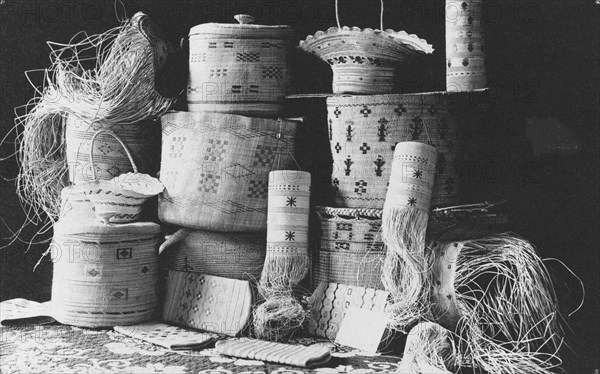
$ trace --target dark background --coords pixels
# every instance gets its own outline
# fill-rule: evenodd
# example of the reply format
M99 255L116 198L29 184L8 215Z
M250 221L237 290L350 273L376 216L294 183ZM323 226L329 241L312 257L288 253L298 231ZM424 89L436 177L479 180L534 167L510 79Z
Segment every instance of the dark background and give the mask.
M505 208L512 229L535 244L543 258L557 258L566 264L585 283L586 297L582 308L568 319L573 330L570 342L573 352L566 357L565 369L572 373L592 373L599 365L599 202L599 73L600 51L599 6L592 0L530 0L522 1L488 0L485 20L488 82L493 91L485 97L487 108L480 122L470 126L467 157L479 166L465 185L464 201L509 199ZM28 242L36 231L35 225L26 226L18 241L8 245L11 234L23 224L25 218L15 193L14 181L18 168L15 158L10 156L14 151L13 108L26 103L34 95L23 72L49 65L47 41L66 42L76 33L84 29L89 34L99 33L118 25L113 1L26 1L0 0L0 125L2 137L8 136L0 149L2 178L0 208L2 246L1 261L0 295L2 300L21 297L42 301L50 298L51 263L46 261L33 273L32 268L48 245L34 245L26 252ZM335 25L333 1L314 0L198 1L127 1L123 4L129 17L139 10L146 12L175 43L187 35L190 27L203 22L232 22L234 13L253 13L258 24L290 24L300 38ZM409 63L399 75L398 91L411 92L443 90L445 86L444 0L387 0L384 27L414 33L434 45L435 54ZM327 175L328 153L323 100L292 101L291 109L308 117L298 143L300 162L323 175ZM293 57L297 73L295 84L298 93L330 92L330 68L302 54ZM375 0L340 0L341 25L379 28L379 2ZM576 308L582 295L578 282L557 262L548 262L565 316ZM316 185L315 200L327 204L325 190ZM185 109L185 102L181 100L175 107Z

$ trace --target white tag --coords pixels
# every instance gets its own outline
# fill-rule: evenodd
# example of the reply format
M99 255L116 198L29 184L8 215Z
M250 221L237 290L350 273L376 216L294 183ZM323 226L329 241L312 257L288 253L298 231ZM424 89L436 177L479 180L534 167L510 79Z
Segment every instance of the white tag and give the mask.
M379 345L383 337L387 323L387 315L383 312L378 312L366 309L362 309L354 307L349 307L342 322L336 337L336 343L354 348L371 353L376 353Z

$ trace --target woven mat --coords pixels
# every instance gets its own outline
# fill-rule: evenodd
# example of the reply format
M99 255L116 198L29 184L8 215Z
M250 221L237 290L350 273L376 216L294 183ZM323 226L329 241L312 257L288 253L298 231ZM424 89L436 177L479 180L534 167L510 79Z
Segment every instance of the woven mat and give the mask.
M85 329L55 324L39 326L16 326L0 327L0 372L25 374L105 373L208 373L212 374L241 373L292 373L296 374L312 372L323 373L388 373L398 369L399 357L376 355L369 355L363 352L343 349L338 347L333 348L332 360L322 367L311 370L259 361L220 356L211 349L196 351L173 351L122 335L112 330L99 330ZM324 344L333 347L331 343L310 338L300 338L291 343L302 345Z

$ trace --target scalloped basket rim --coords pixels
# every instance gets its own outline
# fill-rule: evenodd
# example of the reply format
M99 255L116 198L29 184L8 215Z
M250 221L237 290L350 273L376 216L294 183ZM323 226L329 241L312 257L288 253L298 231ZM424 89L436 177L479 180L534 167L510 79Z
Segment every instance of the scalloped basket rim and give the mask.
M412 47L417 46L421 48L420 50L415 49L416 52L423 52L427 54L430 54L434 52L434 47L424 39L420 38L415 34L408 34L405 30L396 31L392 29L387 29L383 30L377 29L353 27L344 26L340 29L334 26L329 28L325 31L318 30L314 35L308 35L305 39L299 42L298 48L308 51L308 50L313 42L340 32L354 32L374 35L372 36L382 37L387 35L389 38L394 39L401 44L408 45Z

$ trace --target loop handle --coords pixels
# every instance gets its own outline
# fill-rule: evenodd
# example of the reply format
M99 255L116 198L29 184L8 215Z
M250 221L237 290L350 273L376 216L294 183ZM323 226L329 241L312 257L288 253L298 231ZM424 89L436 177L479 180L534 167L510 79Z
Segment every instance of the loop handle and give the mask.
M116 139L123 148L130 162L133 169L134 173L138 173L138 169L128 148L120 138L111 130L102 129L94 133L91 140L90 144L89 157L89 161L91 165L92 171L92 176L95 181L97 177L93 157L93 149L94 143L96 139L99 134L104 133L111 135L115 139Z
M385 1L381 0L380 1L381 6L380 9L380 30L384 32L383 23L384 3L384 2ZM341 25L339 17L339 13L338 0L335 0L335 12L338 29L341 29Z

